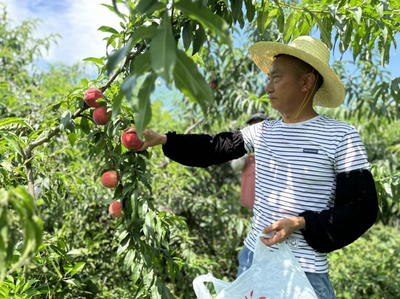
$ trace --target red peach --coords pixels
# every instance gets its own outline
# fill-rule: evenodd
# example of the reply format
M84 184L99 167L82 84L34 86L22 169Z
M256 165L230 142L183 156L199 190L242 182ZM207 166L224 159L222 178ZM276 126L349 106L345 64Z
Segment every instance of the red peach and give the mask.
M143 145L143 141L141 141L135 132L123 132L121 136L121 141L124 147L128 148L129 149L133 149L137 150L138 149Z
M109 209L109 213L114 217L119 218L123 217L122 208L122 204L117 200L110 204Z
M100 125L104 125L110 120L111 116L111 112L108 112L107 114L107 107L97 107L93 112L93 119L96 124Z
M93 107L100 107L100 103L97 102L97 99L104 98L105 98L102 92L98 89L94 88L91 88L87 90L84 95L84 100L88 106Z
M214 90L218 88L218 80L215 79L211 81L210 84L210 88Z
M104 187L109 188L113 188L117 186L119 182L119 175L115 170L111 170L106 172L101 176L101 182Z

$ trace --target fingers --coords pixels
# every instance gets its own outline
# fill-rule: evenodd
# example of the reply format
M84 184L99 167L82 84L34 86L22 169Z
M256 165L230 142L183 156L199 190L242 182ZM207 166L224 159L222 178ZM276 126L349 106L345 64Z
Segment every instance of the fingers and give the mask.
M262 232L264 234L269 234L274 233L274 235L273 236L269 238L261 237L261 241L268 246L274 245L275 244L284 242L293 232L296 228L293 223L294 223L294 217L290 218L284 218L275 222L268 226L263 229Z
M264 228L262 232L264 234L268 234L274 231L275 229L276 231L275 223L272 224Z
M260 237L262 242L266 245L269 246L271 246L275 244L279 243L276 237L276 233L274 236L275 237L270 238L262 237L262 236Z
M134 126L129 126L131 127L127 127L124 131L124 132L131 133L136 133L136 127Z

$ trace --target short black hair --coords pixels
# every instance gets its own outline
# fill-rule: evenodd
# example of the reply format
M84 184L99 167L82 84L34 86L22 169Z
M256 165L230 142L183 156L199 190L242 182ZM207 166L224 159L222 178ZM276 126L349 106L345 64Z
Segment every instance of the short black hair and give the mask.
M294 56L286 54L279 54L274 56L274 59L281 56L287 56L291 58L294 62L295 63L295 67L300 75L306 74L309 73L313 73L316 75L317 79L317 86L316 90L317 90L322 86L323 82L323 78L321 74L313 67L309 64L302 60Z

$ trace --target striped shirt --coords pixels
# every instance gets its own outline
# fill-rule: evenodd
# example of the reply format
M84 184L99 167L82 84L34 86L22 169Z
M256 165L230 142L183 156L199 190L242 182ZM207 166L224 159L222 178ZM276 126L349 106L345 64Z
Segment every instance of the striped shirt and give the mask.
M320 115L304 122L287 124L281 121L264 121L245 128L241 130L247 153L255 153L256 159L256 191L252 222L252 228L244 243L250 250L254 251L257 234L267 226L280 219L295 216L307 210L316 212L333 207L334 203L336 186L336 174L359 169L369 169L365 148L356 130L348 124L325 116ZM300 231L295 231L287 241L293 253L298 260L305 272L328 273L328 265L326 253L319 253L309 246Z

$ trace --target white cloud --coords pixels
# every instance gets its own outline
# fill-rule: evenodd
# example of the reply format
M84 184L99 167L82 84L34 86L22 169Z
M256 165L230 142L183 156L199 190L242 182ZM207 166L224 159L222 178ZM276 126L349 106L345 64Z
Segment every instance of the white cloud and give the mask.
M43 53L45 61L50 63L61 61L69 65L79 62L88 57L101 57L106 55L106 41L102 40L109 34L97 30L101 25L109 26L119 30L121 19L107 8L101 5L101 3L112 5L112 0L23 0L5 0L7 10L14 25L18 24L28 18L39 18L43 21L37 30L37 35L41 37L46 36L52 33L59 33L61 36L57 45L51 45L49 53Z

